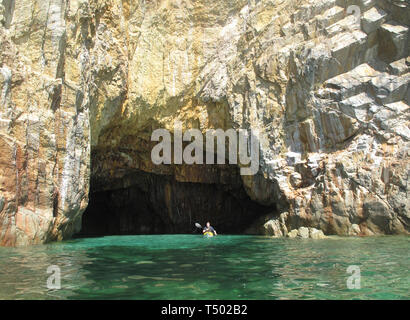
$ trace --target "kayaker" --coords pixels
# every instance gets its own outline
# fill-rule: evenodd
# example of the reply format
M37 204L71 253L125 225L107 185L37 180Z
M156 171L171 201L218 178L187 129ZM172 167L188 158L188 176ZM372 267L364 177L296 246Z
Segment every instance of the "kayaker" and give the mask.
M205 234L207 232L212 232L216 237L217 233L216 231L210 224L210 222L208 222L207 221L206 226L203 230L203 234Z

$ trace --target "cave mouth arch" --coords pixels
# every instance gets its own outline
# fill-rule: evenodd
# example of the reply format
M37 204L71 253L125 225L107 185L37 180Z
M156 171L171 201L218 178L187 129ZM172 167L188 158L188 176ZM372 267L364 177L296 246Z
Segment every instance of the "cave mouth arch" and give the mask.
M92 158L92 172L90 182L89 203L82 217L82 229L74 237L120 235L149 234L187 234L200 232L194 225L196 221L203 225L209 220L218 232L224 234L238 234L249 233L250 226L261 217L276 211L276 207L262 205L250 199L243 186L238 167L231 165L193 165L188 168L183 166L171 169L174 174L169 174L169 170L164 174L153 173L134 168L130 169L116 168L113 175L113 170L102 170L107 167L96 154ZM102 159L107 159L106 154Z

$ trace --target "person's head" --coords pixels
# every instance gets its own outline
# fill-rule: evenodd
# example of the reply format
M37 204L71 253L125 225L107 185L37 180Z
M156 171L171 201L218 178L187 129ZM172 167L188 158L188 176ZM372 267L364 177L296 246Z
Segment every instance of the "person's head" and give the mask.
M210 226L210 222L207 222L206 225L209 229Z

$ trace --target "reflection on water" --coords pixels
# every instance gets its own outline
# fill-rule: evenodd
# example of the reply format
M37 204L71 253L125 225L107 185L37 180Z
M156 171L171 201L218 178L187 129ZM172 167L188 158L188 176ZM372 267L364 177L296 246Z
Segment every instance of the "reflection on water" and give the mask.
M81 239L24 248L0 248L0 299L409 299L410 285L409 268L410 262L409 247L410 237L332 238L324 240L276 239L253 236L220 236L208 239L192 235L156 235L152 236L121 236ZM358 265L361 271L361 290L349 290L346 285L347 276L346 270L349 265ZM52 264L61 268L61 289L47 290L47 269Z

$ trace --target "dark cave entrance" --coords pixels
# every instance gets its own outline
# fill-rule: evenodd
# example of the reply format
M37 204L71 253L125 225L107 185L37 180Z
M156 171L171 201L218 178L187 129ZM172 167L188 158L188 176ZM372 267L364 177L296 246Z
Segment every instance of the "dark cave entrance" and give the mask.
M244 189L239 175L228 177L229 183L197 183L176 181L175 177L171 175L160 175L136 170L113 182L105 179L92 178L90 188L89 203L82 219L82 229L78 236L128 235L137 234L157 234L200 233L194 226L196 221L203 225L209 220L220 234L242 234L255 221L260 217L276 211L275 207L262 205L250 199Z

